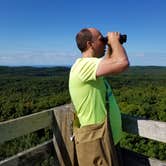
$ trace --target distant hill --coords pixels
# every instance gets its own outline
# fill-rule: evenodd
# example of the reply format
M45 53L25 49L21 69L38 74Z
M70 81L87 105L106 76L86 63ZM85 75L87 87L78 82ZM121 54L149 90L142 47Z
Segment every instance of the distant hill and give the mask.
M0 76L4 75L7 76L49 76L62 75L68 73L70 69L69 67L62 67L64 66L60 67L14 67L0 66Z
M161 75L166 76L166 67L152 66L136 66L132 67L129 67L127 71L123 73L132 74L132 75L134 74L153 75L153 76L156 75Z
M59 75L64 73L68 73L70 71L70 67L64 67L66 66L58 67L27 67L29 66L21 67L16 67L0 66L0 75L12 75L19 76L17 75L32 76L50 76L58 74ZM152 76L154 77L155 75L158 76L165 76L166 78L166 67L154 66L130 66L126 71L119 75L128 75L132 76L136 75L145 76L147 75Z

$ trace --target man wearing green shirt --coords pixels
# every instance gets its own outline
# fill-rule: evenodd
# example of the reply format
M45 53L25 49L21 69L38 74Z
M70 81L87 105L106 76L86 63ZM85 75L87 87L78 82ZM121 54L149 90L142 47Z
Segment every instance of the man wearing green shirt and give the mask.
M70 72L69 83L69 89L71 98L78 118L81 126L82 127L95 124L99 124L105 121L106 115L106 87L104 79L104 76L107 76L120 73L124 71L129 65L129 62L125 50L119 42L120 38L120 32L108 32L107 35L108 39L107 43L105 41L101 33L95 28L85 28L80 31L76 36L76 43L82 54L82 57L77 59L73 65ZM110 119L114 144L118 143L121 137L121 132L122 132L120 112L113 95L110 86L107 90L109 93L109 100L110 106L109 110L110 114ZM105 56L106 46L107 45L107 51Z

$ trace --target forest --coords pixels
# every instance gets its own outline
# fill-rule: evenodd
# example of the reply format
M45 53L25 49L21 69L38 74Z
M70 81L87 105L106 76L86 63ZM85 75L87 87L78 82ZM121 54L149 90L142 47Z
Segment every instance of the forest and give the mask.
M67 103L71 103L68 87L68 83L70 67L12 67L0 66L0 122L41 111L50 108ZM166 122L166 67L148 66L146 67L135 66L131 67L122 74L110 76L107 78L109 81L119 106L122 113L154 120ZM52 133L50 129L46 128L38 131L6 142L0 145L0 161L19 152L29 148L45 141L52 137ZM150 140L133 135L124 133L123 138L120 143L121 146L146 155L155 158L162 160L166 160L166 144ZM48 165L46 160L46 165Z

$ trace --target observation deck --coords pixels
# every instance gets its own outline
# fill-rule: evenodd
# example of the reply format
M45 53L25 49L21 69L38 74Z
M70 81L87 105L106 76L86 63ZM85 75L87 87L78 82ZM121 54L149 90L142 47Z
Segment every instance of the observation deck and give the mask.
M70 166L74 165L74 148L73 143L70 139L70 127L73 117L74 119L72 112L73 108L71 104L67 104L57 107L53 108L36 113L14 119L2 122L0 122L0 142L1 144L5 142L32 132L48 127L52 130L53 134L53 138L45 142L15 155L4 160L0 161L0 166L21 166L40 165L41 162L47 159L52 155L54 159L51 165L59 166ZM166 143L166 122L155 121L151 120L146 120L141 118L137 118L122 114L122 123L123 131L129 133L138 135L142 137L154 140L161 142ZM162 161L142 155L132 151L122 148L122 157L124 166L166 166L166 161Z

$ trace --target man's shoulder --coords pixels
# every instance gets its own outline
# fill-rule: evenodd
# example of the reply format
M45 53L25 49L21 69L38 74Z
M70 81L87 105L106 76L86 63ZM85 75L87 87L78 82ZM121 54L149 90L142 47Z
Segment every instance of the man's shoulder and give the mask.
M99 58L91 57L87 57L89 58L77 58L71 68L71 70L77 68L78 68L86 67L86 63L88 65L98 63L98 61L102 60Z

